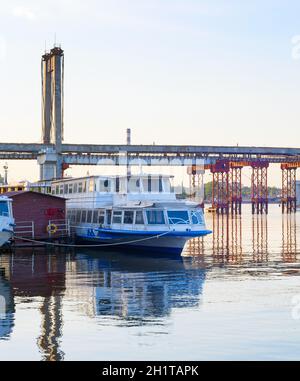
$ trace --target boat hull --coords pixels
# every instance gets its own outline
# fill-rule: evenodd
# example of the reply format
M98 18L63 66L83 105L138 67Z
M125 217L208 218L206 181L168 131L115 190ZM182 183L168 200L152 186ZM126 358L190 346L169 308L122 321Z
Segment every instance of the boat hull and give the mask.
M103 245L103 249L116 248L124 250L132 250L146 252L156 253L181 254L187 241L195 237L204 236L212 232L208 230L204 230L195 232L136 232L125 232L110 230L98 230L88 229L85 231L78 231L76 234L78 240L94 245Z

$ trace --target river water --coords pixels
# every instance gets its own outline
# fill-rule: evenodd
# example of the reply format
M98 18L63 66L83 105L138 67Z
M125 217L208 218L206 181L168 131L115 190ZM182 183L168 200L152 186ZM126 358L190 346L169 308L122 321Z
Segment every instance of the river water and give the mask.
M0 360L300 360L300 262L298 242L300 238L300 214L282 215L278 205L271 205L269 216L252 216L248 206L244 204L242 216L234 217L207 215L207 225L214 233L208 237L190 242L182 257L150 256L117 252L103 252L92 249L72 252L19 249L13 254L0 254Z

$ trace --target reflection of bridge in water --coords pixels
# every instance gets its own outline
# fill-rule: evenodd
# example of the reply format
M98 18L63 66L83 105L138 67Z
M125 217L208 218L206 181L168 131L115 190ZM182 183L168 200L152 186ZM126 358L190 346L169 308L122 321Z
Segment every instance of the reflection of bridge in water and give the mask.
M184 255L191 256L198 259L207 264L231 264L266 263L272 259L272 237L275 233L271 231L267 220L274 217L266 215L252 215L250 221L250 226L244 226L245 230L243 232L243 218L239 215L228 215L214 214L211 223L213 232L211 237L204 238L197 238L188 242ZM280 235L281 241L281 258L275 259L285 263L297 261L297 215L293 214L281 215L281 231Z

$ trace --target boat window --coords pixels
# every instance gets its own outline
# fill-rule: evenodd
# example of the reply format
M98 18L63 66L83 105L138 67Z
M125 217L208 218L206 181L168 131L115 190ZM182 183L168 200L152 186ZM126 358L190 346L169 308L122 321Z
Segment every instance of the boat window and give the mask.
M145 178L141 181L143 181L143 188L144 192L151 192L152 187L151 186L151 176L148 176L148 178Z
M118 177L116 177L115 182L115 192L118 193L120 192L120 178Z
M58 195L59 193L59 188L58 184L55 188L55 194Z
M87 213L87 223L91 223L92 221L92 210L88 210Z
M0 215L3 216L9 216L9 211L8 202L6 201L0 201Z
M73 192L73 184L69 184L69 194L72 194Z
M142 211L136 211L135 224L144 224L144 220L143 213Z
M195 224L203 224L204 222L203 215L201 211L191 211L192 223Z
M95 224L99 223L98 222L98 210L94 210L93 213L93 218L92 222Z
M64 194L68 194L68 184L65 184L64 187Z
M163 180L164 190L166 193L170 193L171 191L171 184L169 179L167 178L166 178Z
M128 192L131 193L136 193L140 192L140 180L132 177L129 177L127 187Z
M90 178L89 183L89 192L93 192L95 188L95 185L94 178Z
M78 188L78 184L76 182L74 185L74 190L73 188L74 193L77 193Z
M72 210L71 217L71 223L75 223L76 219L76 210Z
M55 188L52 188L51 193L53 196L55 193ZM31 189L30 189L31 191L33 190Z
M181 211L169 211L167 212L168 216L168 220L169 224L189 224L189 220L188 211L183 210Z
M63 185L60 185L59 190L59 192L62 196L64 188Z
M76 223L80 223L81 219L81 210L77 210L76 213Z
M82 210L81 221L82 223L86 223L86 219L87 215L86 210Z
M110 225L111 224L111 220L112 212L111 210L107 210L106 213L107 224Z
M122 221L122 211L114 211L113 214L113 223L121 223Z
M149 210L146 212L147 216L148 224L165 224L164 212L161 210Z
M78 193L82 193L83 187L83 185L81 181L79 184L78 182Z
M103 211L99 211L98 219L98 223L100 224L104 224L104 220L105 212Z
M109 192L110 190L110 181L106 179L101 179L99 183L99 189L100 187L99 191L102 192Z
M134 212L132 211L125 211L124 214L124 224L133 224L134 214Z

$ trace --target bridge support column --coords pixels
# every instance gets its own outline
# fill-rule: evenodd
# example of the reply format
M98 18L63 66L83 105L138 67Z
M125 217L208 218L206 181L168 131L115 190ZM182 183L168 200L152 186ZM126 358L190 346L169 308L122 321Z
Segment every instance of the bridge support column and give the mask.
M268 213L268 182L267 177L269 162L262 162L258 161L256 162L251 162L252 172L252 177L251 181L252 189L252 214L259 214Z
M61 155L57 154L55 150L49 150L49 149L39 154L37 159L38 163L40 166L40 180L51 180L62 177L62 160Z
M241 214L242 196L242 185L241 174L242 168L243 166L238 164L238 163L231 162L230 164L229 179L229 205L230 209L233 214Z
M211 166L211 171L213 175L212 194L212 207L216 209L217 213L222 214L228 213L229 209L229 162L221 160L215 164Z
M282 198L281 196L282 212L292 213L296 211L296 172L297 166L292 163L281 163L282 177Z

